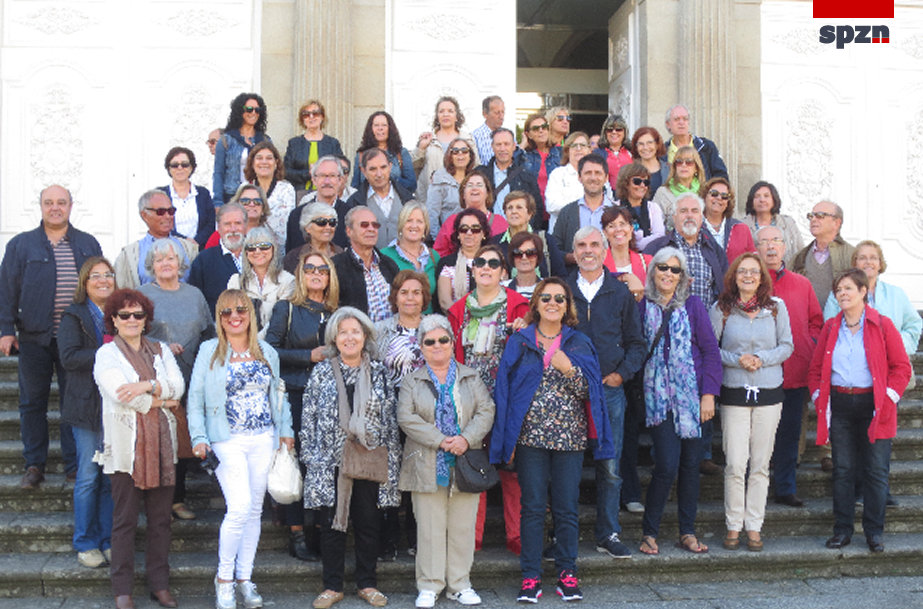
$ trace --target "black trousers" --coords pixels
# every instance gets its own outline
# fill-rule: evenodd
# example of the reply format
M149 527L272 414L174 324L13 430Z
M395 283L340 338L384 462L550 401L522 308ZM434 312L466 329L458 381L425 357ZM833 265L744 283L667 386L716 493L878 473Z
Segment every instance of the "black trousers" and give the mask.
M376 572L381 521L377 507L379 486L377 482L362 480L354 480L349 511L355 539L356 575L357 588L377 588L377 576ZM321 538L321 551L323 570L323 582L325 589L342 592L344 587L345 558L347 534L332 528L336 507L321 507L317 512L320 518Z

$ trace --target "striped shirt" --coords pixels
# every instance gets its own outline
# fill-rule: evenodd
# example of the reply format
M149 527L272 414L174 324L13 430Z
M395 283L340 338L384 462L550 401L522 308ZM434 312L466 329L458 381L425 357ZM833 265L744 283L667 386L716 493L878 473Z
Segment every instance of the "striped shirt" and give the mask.
M470 133L475 142L480 162L485 165L493 158L494 154L492 148L492 135L493 131L489 128L485 122Z
M56 272L56 283L53 319L54 335L56 335L63 311L72 303L78 283L78 273L76 268L74 254L66 235L56 243L52 243Z

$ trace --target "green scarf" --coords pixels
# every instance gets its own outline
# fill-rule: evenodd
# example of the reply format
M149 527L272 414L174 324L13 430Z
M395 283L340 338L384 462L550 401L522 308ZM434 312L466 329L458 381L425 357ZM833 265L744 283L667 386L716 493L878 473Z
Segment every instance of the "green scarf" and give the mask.
M502 307L506 305L507 298L506 289L501 287L499 292L492 302L482 307L478 305L477 288L469 293L466 302L466 309L470 318L466 330L466 336L469 343L477 343L476 339L481 326L481 320L486 318L493 317Z
M687 189L677 182L674 182L670 187L671 192L678 196L685 193L691 192L695 194L698 194L700 187L700 183L698 177L693 177L690 188Z

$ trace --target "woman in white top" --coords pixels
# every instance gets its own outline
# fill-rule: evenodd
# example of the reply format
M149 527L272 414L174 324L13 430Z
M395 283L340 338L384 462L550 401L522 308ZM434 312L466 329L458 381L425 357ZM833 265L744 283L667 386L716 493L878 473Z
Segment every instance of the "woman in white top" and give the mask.
M241 273L232 275L228 282L227 289L241 289L253 300L259 329L258 337L262 340L265 336L275 303L289 298L294 293L295 277L282 269L280 253L272 231L266 227L257 227L249 231L244 241L244 255L241 259L242 267Z
M568 136L564 142L561 158L561 167L554 169L549 176L545 192L545 207L550 217L548 231L552 232L559 211L566 205L581 198L584 193L583 186L580 182L577 167L580 160L591 152L587 134L580 132L574 132Z
M427 201L427 195L432 175L438 168L443 166L445 153L451 143L457 138L463 138L470 147L475 166L480 164L475 143L470 134L462 129L465 119L458 102L454 97L444 96L437 101L433 123L433 132L423 132L418 139L417 147L411 153L414 169L418 176L418 182L415 198L419 201Z
M270 214L267 223L276 235L275 241L279 244L285 244L288 217L295 206L295 189L289 182L284 179L285 174L283 160L275 146L269 140L255 145L250 151L244 172L245 177L249 183L259 185L267 195Z

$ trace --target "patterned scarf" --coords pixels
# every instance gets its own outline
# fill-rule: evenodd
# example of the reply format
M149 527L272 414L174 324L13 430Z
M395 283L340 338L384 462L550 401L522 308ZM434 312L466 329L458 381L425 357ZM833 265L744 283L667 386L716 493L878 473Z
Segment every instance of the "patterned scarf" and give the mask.
M756 294L745 302L738 297L736 302L736 306L742 310L747 313L751 313L756 311L760 309Z
M691 324L685 307L680 307L672 311L668 324L668 329L656 347L644 370L644 390L646 410L646 425L651 428L664 422L669 411L673 413L676 433L682 440L701 437L700 414L700 403L692 352ZM663 312L659 306L648 300L643 330L647 345L651 344L661 325ZM665 357L665 344L669 335L669 355Z
M506 306L507 298L506 288L501 287L496 297L488 304L482 307L478 305L477 288L469 293L466 302L466 308L469 319L463 336L464 344L473 344L475 353L487 353L492 349L496 336L497 317L500 310Z
M457 374L457 365L454 359L451 359L445 384L441 383L431 368L427 364L426 369L437 393L434 411L435 415L435 424L438 430L446 436L456 436L459 432L457 411L454 399L454 386ZM436 457L436 477L438 486L445 487L449 486L449 468L455 466L455 456L447 453L443 449L438 449Z

